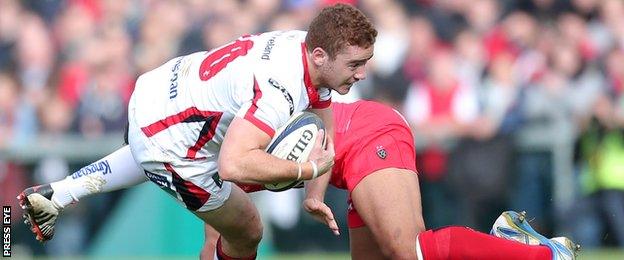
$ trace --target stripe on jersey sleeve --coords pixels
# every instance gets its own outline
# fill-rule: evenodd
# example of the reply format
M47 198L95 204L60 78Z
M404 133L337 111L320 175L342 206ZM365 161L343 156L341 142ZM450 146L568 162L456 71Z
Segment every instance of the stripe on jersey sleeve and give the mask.
M254 89L253 87L254 94L251 106L250 107L244 117L247 120L266 133L272 138L275 134L275 130L255 116L255 112L256 112L258 108L257 104L258 100L262 97L262 93L255 77L254 78Z

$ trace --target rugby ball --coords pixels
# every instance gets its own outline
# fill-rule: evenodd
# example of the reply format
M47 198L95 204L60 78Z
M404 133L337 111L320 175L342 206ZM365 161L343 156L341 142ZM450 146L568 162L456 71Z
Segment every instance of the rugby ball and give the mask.
M319 135L319 129L326 129L321 119L313 113L304 111L295 114L280 128L276 132L273 138L267 147L265 151L279 158L295 161L301 163L308 161L309 156L314 145ZM283 191L304 183L300 180L284 182L264 184L265 189L272 191ZM323 139L323 144L325 144L325 139ZM326 138L323 136L320 138Z

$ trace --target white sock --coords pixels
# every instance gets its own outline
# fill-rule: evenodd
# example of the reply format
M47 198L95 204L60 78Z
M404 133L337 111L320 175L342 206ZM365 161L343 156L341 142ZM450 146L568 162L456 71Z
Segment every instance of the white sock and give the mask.
M417 237L416 244L416 248L418 260L422 260L424 259L423 256L422 251L420 247L419 240L419 234Z
M78 202L82 198L89 195L113 191L137 185L148 180L142 170L135 162L128 144L116 151L68 176L63 180L51 183L53 191L52 200L58 207L62 208L72 203Z

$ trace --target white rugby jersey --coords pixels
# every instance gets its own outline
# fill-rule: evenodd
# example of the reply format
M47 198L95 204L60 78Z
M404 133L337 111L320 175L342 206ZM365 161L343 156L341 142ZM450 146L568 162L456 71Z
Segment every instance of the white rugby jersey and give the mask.
M155 145L182 158L193 159L216 157L228 126L235 116L244 118L272 137L276 129L284 124L293 113L310 108L325 108L331 104L331 93L329 89L322 88L318 90L313 86L308 72L304 41L306 32L302 31L275 31L256 35L243 36L235 41L210 51L196 53L175 58L161 66L140 76L137 81L129 107L142 131Z

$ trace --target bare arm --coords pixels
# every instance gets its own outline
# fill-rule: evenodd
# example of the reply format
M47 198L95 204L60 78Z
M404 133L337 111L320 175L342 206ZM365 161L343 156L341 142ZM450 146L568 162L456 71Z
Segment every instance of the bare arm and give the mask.
M331 151L332 156L334 153L334 146L333 142L334 132L334 124L333 111L330 107L322 109L311 109L309 110L319 116L325 125L326 145L327 150ZM319 164L319 171L329 171L333 164L333 155L332 157L332 161L325 164ZM313 152L310 157L310 160L315 160L316 158Z
M325 193L331 177L331 168L328 170L330 174L326 174L313 180L306 182L306 196L303 205L304 209L315 218L321 222L325 223L332 231L335 235L339 235L339 229L331 210L324 202ZM311 109L311 111L319 116L324 121L327 137L327 147L333 151L334 122L333 115L333 111L329 108L325 109Z
M306 183L306 198L315 198L322 202L324 201L324 197L330 178L330 174L326 174L316 179L310 181ZM320 117L323 121L325 125L326 133L327 146L333 148L334 124L333 112L330 107L325 109L310 109L310 111L314 113ZM327 170L331 172L331 169Z
M218 162L219 175L223 180L246 183L269 183L296 180L298 175L298 167L301 166L302 172L302 179L307 180L312 179L314 169L311 162L307 162L299 164L295 162L278 158L265 152L264 149L270 142L270 137L264 132L248 121L242 118L235 117L228 129L226 135L222 144ZM333 147L331 152L322 149L320 137L313 147L312 154L315 154L315 160L319 168L319 176L327 171L321 171L321 165L325 164L329 161L333 163Z

